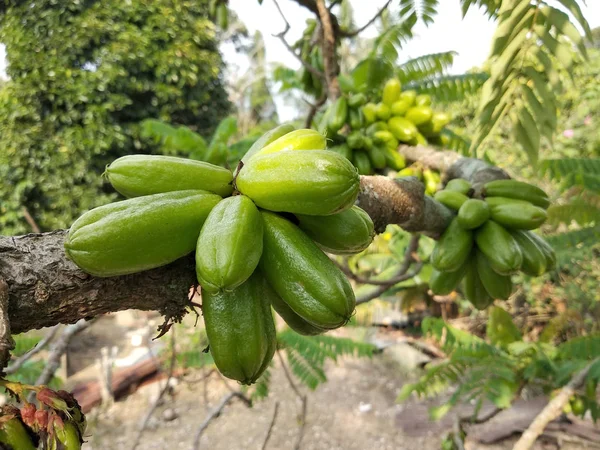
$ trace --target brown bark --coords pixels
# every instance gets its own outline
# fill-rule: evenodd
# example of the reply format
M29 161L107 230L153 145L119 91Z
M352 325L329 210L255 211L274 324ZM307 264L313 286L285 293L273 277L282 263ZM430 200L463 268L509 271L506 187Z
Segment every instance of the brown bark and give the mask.
M323 46L322 50L324 69L328 90L328 98L333 101L340 97L341 93L338 79L339 69L336 56L336 32L333 25L330 12L327 8L324 0L316 0L316 4L319 18L323 31Z

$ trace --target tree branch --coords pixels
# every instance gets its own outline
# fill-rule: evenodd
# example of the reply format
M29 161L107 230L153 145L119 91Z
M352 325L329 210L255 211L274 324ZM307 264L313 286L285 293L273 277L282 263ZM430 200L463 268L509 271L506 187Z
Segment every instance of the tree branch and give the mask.
M588 373L594 364L600 363L600 356L590 363L573 377L567 385L562 388L558 395L554 397L538 415L522 435L513 448L513 450L527 450L531 449L538 437L542 434L544 430L551 421L555 419L561 414L564 407L575 392L584 382Z
M63 244L67 231L60 230L54 232L11 237L0 237L0 273L8 285L8 311L12 333L17 334L33 329L65 324L111 312L130 309L158 311L172 321L179 321L191 305L188 295L191 287L196 284L194 256L190 255L163 267L130 275L105 278L94 277L83 272L66 257ZM358 203L373 219L377 232L382 232L388 224L396 224L411 232L418 232L437 238L444 231L453 216L450 210L424 193L424 185L415 178L408 177L396 180L380 176L362 176ZM448 173L450 178L461 177L474 182L507 177L504 172L479 160L463 158L454 153L419 147L426 165ZM402 147L398 150L408 158L417 157L413 147Z
M309 113L308 114L305 121L305 126L306 128L310 128L312 124L312 122L319 108L325 103L327 99L327 95L325 94L315 103L310 105Z
M6 281L0 276L0 374L2 374L10 358L10 351L15 348L15 343L11 333L11 321L9 315L9 287Z
M377 13L364 25L356 30L348 31L340 30L340 37L354 37L363 32L367 28L373 24L383 13L389 6L393 0L388 0L383 7L379 9Z
M336 32L333 26L330 12L327 8L324 0L316 0L319 19L323 30L323 34L322 55L328 89L328 97L332 100L336 100L341 94L338 78L339 69L335 55L336 51Z
M290 25L282 11L277 0L272 0L276 7L285 24L285 28L282 32L272 35L275 37L279 38L288 51L301 63L304 68L314 75L324 80L325 80L325 74L314 67L302 58L290 45L285 38L285 36L291 28Z

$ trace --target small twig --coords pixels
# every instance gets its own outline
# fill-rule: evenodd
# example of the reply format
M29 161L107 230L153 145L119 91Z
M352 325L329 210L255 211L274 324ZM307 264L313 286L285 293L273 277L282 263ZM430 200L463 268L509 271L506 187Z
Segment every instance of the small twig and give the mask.
M278 412L279 403L278 400L275 404L273 415L268 429L266 434L265 439L261 448L262 450L266 450L267 444L271 436L271 434L275 424Z
M345 37L354 37L361 33L375 22L383 13L390 5L392 0L388 0L384 6L378 10L378 11L366 24L359 28L355 30L349 31L340 30L340 36Z
M135 450L139 444L141 438L151 417L158 406L161 400L168 391L170 387L170 384L176 364L176 353L175 346L176 342L175 337L175 328L173 328L171 332L171 356L169 365L168 374L165 384L161 391L149 410L144 419L132 446L131 449Z
M35 382L36 385L47 385L51 380L59 366L62 355L66 352L70 341L73 337L87 328L93 321L86 321L82 319L77 322L69 325L64 328L59 338L55 341L51 347L49 356L43 371Z
M23 207L22 210L23 215L26 221L29 225L34 233L40 233L41 231L40 227L39 226L35 220L31 215L29 211L26 207Z
M291 27L279 5L277 0L273 0L273 4L274 3L280 15L285 23L285 29L279 33L273 34L273 36L279 38L288 51L304 66L306 70L307 70L314 75L324 80L325 80L325 74L314 67L302 58L292 47L285 38L286 33L287 34Z
M396 281L395 282L387 285L381 286L369 293L356 299L356 305L364 304L378 297L384 293L399 281ZM396 277L395 280L400 280L400 281L407 280L416 276L421 270L423 266L423 262L418 262L415 266L414 270L407 274L400 276Z
M304 433L306 423L307 407L307 397L301 393L296 385L293 381L291 376L280 352L278 348L276 352L282 367L286 378L292 389L297 397L301 400L302 406L301 413L298 417L300 427L296 442L294 446L294 450L299 450L300 448Z
M246 406L251 407L251 400L246 397L243 393L239 391L235 391L227 394L221 399L219 403L207 416L200 426L195 436L192 447L193 450L198 450L200 447L200 440L204 431L207 429L211 421L219 417L225 407L229 402L235 398L240 398Z
M54 326L48 334L31 349L16 359L14 361L11 365L6 368L5 372L7 375L12 374L16 372L30 359L35 355L45 348L53 339L56 335L60 328L59 326Z
M597 363L600 363L600 357L597 357L571 379L568 384L564 386L561 390L544 408L537 416L522 435L513 448L513 450L527 450L531 449L537 439L543 432L549 423L561 415L564 407L575 392L577 388L583 384L592 366Z
M4 279L0 277L0 375L2 374L10 359L10 351L15 348L15 343L11 333L9 313L8 315L9 299L8 284Z
M331 11L337 4L341 3L342 0L333 0L328 7L328 10Z
M327 98L327 94L326 93L315 103L310 105L309 113L308 114L305 121L305 126L306 128L310 128L312 126L312 122L319 108L326 102Z

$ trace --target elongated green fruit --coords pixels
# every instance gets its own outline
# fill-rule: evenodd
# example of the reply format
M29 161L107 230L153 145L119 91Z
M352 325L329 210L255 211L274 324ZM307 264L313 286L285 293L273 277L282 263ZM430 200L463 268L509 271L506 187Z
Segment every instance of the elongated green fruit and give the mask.
M504 205L524 205L533 206L530 202L523 200L515 199L504 197L485 197L485 201L490 207L494 207Z
M508 275L520 269L522 262L522 256L521 251L517 243L508 231L503 227L492 220L488 220L485 224L478 229L475 234L475 238L479 249L489 260L492 267L497 273L504 275Z
M299 129L286 134L267 145L257 152L255 156L265 155L285 151L310 150L326 150L326 138L322 134L315 130L309 129Z
M252 201L244 195L238 195L223 200L212 209L203 226L199 236L196 251L196 271L198 280L202 287L208 291L227 290L232 290L247 280L257 267L262 253L263 243L263 228L262 219L258 210Z
M344 125L347 119L348 113L348 103L345 97L342 96L336 100L331 111L328 122L328 131L332 133L337 133Z
M531 232L518 230L513 230L511 234L518 244L521 250L523 257L523 262L521 266L521 271L530 276L539 276L546 272L547 259L546 254L534 239Z
M434 249L431 256L432 265L439 271L451 272L459 270L469 255L473 244L473 236L471 231L465 230L460 226L456 218L454 218L439 240Z
M407 111L405 115L406 119L412 122L414 125L419 126L430 122L433 116L433 110L428 106L414 106Z
M396 171L401 170L406 167L406 162L404 156L399 153L396 149L397 146L392 149L388 147L385 148L384 154L386 161L387 166Z
M281 137L295 130L294 126L291 124L283 124L267 132L260 137L250 148L243 157L241 161L245 164L249 159L266 146Z
M359 186L359 176L356 169L349 160L334 152L317 150L305 152L280 152L268 155L258 155L251 159L238 174L236 184L238 189L253 200L259 207L270 210L312 215L327 215L340 212L352 206L358 196Z
M531 239L535 242L542 251L546 257L546 271L553 270L556 266L556 256L553 248L548 243L544 238L537 234L532 232L526 232Z
M411 105L410 101L406 100L399 100L395 102L391 105L391 111L393 116L404 116L409 109L410 109Z
M229 196L233 191L232 183L233 175L230 170L204 162L175 157L151 155L130 155L119 158L108 166L105 173L112 186L120 193L126 197L135 197L181 190L206 190L222 196Z
M382 103L390 107L391 107L393 103L397 101L400 95L401 91L401 84L399 80L395 78L390 78L385 84L383 88L382 95Z
M319 335L327 331L327 330L312 325L297 314L271 289L272 295L269 296L272 307L292 330L302 335L309 336Z
M493 270L487 257L481 251L476 251L476 264L479 277L486 291L492 298L497 299L507 300L510 296L512 292L512 284L510 276L499 274Z
M381 121L377 121L373 123L368 127L367 126L366 133L369 135L374 135L376 132L381 131L389 131L388 127L387 122Z
M422 95L417 95L415 99L415 105L418 106L430 106L431 104L431 96L427 94L420 94Z
M76 425L69 420L66 420L62 426L55 423L54 428L56 436L61 444L63 444L65 450L77 450L81 449L82 444L82 440Z
M489 294L486 290L478 274L477 263L475 255L472 255L468 263L464 277L463 290L466 299L476 308L480 310L484 310L492 304L494 299Z
M362 93L351 95L348 100L348 105L353 108L357 108L363 105L367 102L367 97Z
M399 100L406 100L410 105L411 106L415 103L417 95L416 91L412 90L408 90L400 93L399 98Z
M545 222L547 215L545 210L531 204L513 204L508 204L492 206L490 210L491 216L493 220L507 228L516 229L524 229L529 230L537 228Z
M339 154L349 160L351 160L352 156L352 149L345 143L339 145L331 147L330 146L328 150L335 152Z
M358 253L366 249L371 243L374 237L374 225L369 215L363 210L357 206L352 206L351 208L340 213L327 216L315 216L297 215L300 228L324 250L329 253L340 254L351 254Z
M536 186L527 183L514 180L495 180L484 185L484 195L487 197L504 197L517 199L527 201L535 205L545 209L549 206L550 202L546 193L541 189Z
M20 419L14 417L7 420L3 420L0 424L0 443L8 445L10 449L17 450L34 450L36 449Z
M264 250L259 267L275 291L295 313L315 327L323 329L334 329L343 325L350 319L355 307L355 296L347 278L341 271L302 230L283 217L267 211L261 211L264 223Z
M355 150L353 154L353 159L352 161L356 167L360 175L368 175L372 174L373 170L368 154L364 151L360 150Z
M457 178L458 179L453 179L448 182L444 188L445 191L451 191L458 192L464 195L468 195L472 187L471 183L465 179Z
M459 224L466 229L473 229L477 228L487 221L490 217L490 208L486 202L476 199L467 199L460 208L457 216Z
M187 190L139 197L117 202L96 208L82 215L71 227L64 244L67 256L84 271L95 276L105 277L135 273L165 265L194 251L202 226L213 207L221 200L220 196L204 191Z
M377 119L377 105L373 103L366 103L362 108L363 115L366 123L370 124L374 123Z
M391 110L389 106L383 103L378 103L376 106L376 115L378 119L382 121L386 121L390 118L391 114Z
M386 143L390 141L395 139L394 135L391 132L384 130L380 131L378 131L374 133L373 134L373 140L378 143Z
M468 200L469 200L467 196L458 192L453 191L449 191L445 189L435 193L434 199L438 201L449 208L455 211L459 211L462 205Z
M364 119L363 115L362 110L358 109L350 109L349 114L349 121L350 127L354 130L356 130L362 128L364 124Z
M270 306L273 294L269 285L259 271L255 271L247 281L232 291L211 292L202 290L202 309L211 353L218 369L225 376L245 384L253 384L265 370L272 358L276 347L276 333Z
M418 130L414 124L410 121L402 117L392 117L388 122L389 131L401 142L409 142L417 136Z
M369 158L372 166L376 169L382 169L386 167L386 156L384 150L388 149L384 146L377 145L372 147L368 153Z
M464 276L468 262L466 259L462 266L457 270L453 272L443 272L433 268L429 281L429 287L434 294L441 295L447 295L454 291Z

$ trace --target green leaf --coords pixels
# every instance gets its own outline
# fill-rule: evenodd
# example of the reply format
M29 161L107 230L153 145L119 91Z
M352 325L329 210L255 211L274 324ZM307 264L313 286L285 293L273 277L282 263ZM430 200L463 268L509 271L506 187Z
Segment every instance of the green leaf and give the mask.
M600 223L600 209L592 207L586 202L579 201L575 201L564 205L553 205L549 207L547 211L548 215L548 223L556 225L562 223L569 224L573 221L582 226L594 223Z
M397 75L400 81L404 84L415 81L422 81L427 78L444 74L447 69L453 65L454 57L458 54L453 51L439 53L429 54L414 58L407 61L399 66L397 71Z
M359 92L366 92L379 87L386 81L394 75L394 70L392 64L383 59L374 57L369 57L358 64L351 74L351 76L355 90Z
M492 344L505 348L510 344L522 340L522 335L515 325L510 314L500 307L494 307L489 308L489 316L486 333L488 338Z
M588 40L592 41L592 34L591 29L588 22L585 18L577 1L575 0L556 0L561 4L572 14L582 27L585 33Z

